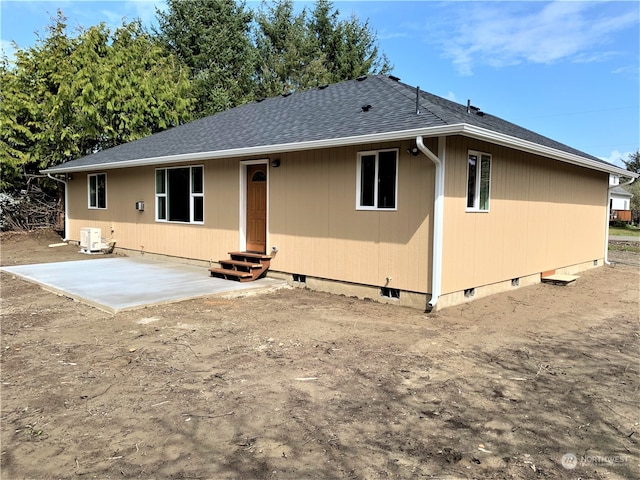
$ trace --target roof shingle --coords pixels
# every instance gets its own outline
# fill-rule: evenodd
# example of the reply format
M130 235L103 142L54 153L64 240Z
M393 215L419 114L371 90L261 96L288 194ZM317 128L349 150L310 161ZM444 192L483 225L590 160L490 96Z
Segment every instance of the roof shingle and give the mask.
M416 88L381 74L356 80L347 81L321 88L296 92L287 96L274 97L250 103L155 134L151 136L70 161L49 170L83 167L92 167L122 162L180 155L224 151L245 148L299 143L319 140L336 139L407 130L463 124L472 125L610 165L602 160L489 114L467 113L467 107L426 92L420 92L420 115L416 114ZM367 111L361 107L371 105Z

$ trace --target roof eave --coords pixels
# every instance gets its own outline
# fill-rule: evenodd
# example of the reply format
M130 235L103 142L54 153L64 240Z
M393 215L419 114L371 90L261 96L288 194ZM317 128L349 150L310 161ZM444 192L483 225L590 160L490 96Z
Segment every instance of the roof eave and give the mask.
M156 166L177 163L243 157L263 157L269 155L297 151L357 145L410 139L419 136L428 137L461 135L546 157L579 166L612 174L636 178L640 175L619 167L514 137L465 123L379 133L365 135L261 146L174 155L131 160L101 164L66 167L64 165L40 171L45 174L69 173L89 171L97 171L148 166Z
M173 163L243 157L263 157L269 155L296 151L348 146L369 143L374 143L409 139L420 135L425 136L435 136L455 134L459 133L459 125L453 125L378 133L365 135L280 144L255 146L243 148L183 154L132 160L100 164L69 167L65 168L63 164L59 166L41 171L41 173L68 173L138 167L143 166L161 165Z
M535 143L468 124L464 124L461 134L470 137L542 156L583 167L604 172L611 174L636 178L640 175L629 171L620 167L563 151Z

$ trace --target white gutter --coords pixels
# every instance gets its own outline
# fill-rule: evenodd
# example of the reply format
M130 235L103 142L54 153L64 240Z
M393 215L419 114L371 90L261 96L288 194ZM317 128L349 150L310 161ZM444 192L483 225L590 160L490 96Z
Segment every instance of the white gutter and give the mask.
M614 188L619 187L626 186L632 184L637 178L636 176L630 180L622 184L617 185L613 185L608 188L607 203L607 210L605 228L605 238L604 259L604 263L609 266L611 263L608 258L609 229L609 222L611 211L611 192Z
M628 171L621 168L584 157L534 143L479 127L462 123L446 126L430 127L347 137L272 145L267 145L215 151L182 154L129 160L100 164L56 168L42 170L42 173L68 173L159 165L184 162L234 158L235 157L259 156L305 150L402 140L418 137L440 137L448 135L460 135L481 140L543 156L564 162L616 175L630 175Z
M446 144L446 136L440 136L438 139L438 156L434 155L424 144L422 136L416 136L416 147L435 164L434 212L433 225L433 241L432 260L431 285L432 295L427 307L427 311L432 311L436 306L438 299L441 294L442 274L443 225L444 203L445 160Z
M617 175L631 176L638 177L639 175L617 166L604 163L581 156L540 145L536 143L520 139L472 125L462 124L461 135L516 149L567 163L576 165Z
M68 182L54 177L48 172L47 177L53 180L64 184L64 236L63 241L67 242L68 238L68 230L69 232L68 225Z

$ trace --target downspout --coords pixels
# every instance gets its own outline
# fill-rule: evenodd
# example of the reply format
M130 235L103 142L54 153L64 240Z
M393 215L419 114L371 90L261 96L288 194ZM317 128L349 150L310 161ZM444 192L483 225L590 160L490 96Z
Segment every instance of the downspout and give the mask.
M68 182L52 176L53 175L48 172L47 177L53 180L64 184L64 236L63 241L68 241Z
M441 294L442 272L443 230L444 194L445 166L446 136L442 136L438 138L438 156L434 155L424 144L422 136L416 136L416 147L435 164L434 214L433 223L433 231L432 270L431 274L432 286L432 295L431 299L427 305L427 312L431 312L434 309Z
M604 262L606 266L611 264L608 258L609 229L609 221L611 213L611 192L614 188L619 187L626 186L632 184L638 178L632 178L632 179L622 184L617 185L613 185L608 188L607 205L607 209L605 229L605 235L604 258Z

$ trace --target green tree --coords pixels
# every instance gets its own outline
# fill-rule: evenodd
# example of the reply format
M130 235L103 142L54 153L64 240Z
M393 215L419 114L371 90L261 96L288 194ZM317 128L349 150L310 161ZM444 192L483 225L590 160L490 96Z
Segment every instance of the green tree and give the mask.
M640 173L640 149L634 153L629 154L628 160L622 160L627 170L636 173Z
M72 67L69 57L75 46L75 42L66 35L66 26L64 17L58 11L58 17L47 28L47 38L39 37L35 46L25 49L16 48L15 65L9 65L5 58L2 74L2 127L0 131L0 150L10 153L2 158L2 188L8 190L19 190L25 183L24 174L35 173L40 166L54 165L72 157L71 137L68 133L70 103L67 89L73 77Z
M139 22L135 21L121 26L111 34L104 24L92 27L81 35L79 44L72 57L72 63L77 56L79 67L70 86L74 96L73 106L78 125L82 126L88 143L84 145L85 153L110 147L146 136L190 120L190 110L193 105L189 72L173 55L167 55L162 46L144 30Z
M305 8L298 14L294 14L294 3L290 0L277 0L271 5L267 5L265 1L257 15L256 44L260 60L256 74L257 94L264 97L287 93L297 90L316 86L321 83L328 83L329 76L324 63L324 56L317 51L307 28L307 16Z
M323 55L325 67L329 74L332 83L344 80L353 79L363 75L376 74L380 73L385 74L393 70L386 55L380 52L375 32L370 28L368 20L363 23L353 14L348 20L339 20L340 11L335 9L331 0L317 0L308 23L308 27L315 40L317 50Z
M81 31L77 37L68 37L64 15L60 11L47 30L47 36L28 49L17 49L15 64L10 66L5 60L2 66L2 98L0 138L0 152L2 156L2 189L19 188L23 175L151 134L190 119L191 98L188 69L184 68L146 33L138 22L123 25L113 33L103 24Z
M340 20L339 12L330 0L318 0L310 13L305 9L295 14L293 0L277 0L271 4L263 3L256 19L256 43L260 60L256 74L257 92L262 96L269 96L355 78L364 75L389 72L392 68L386 56L380 53L375 34L366 22L362 23L355 15L346 20Z
M33 106L29 98L28 89L24 87L22 80L10 67L6 58L3 58L0 67L0 106L0 156L1 162L0 191L13 190L20 187L22 183L24 165L30 162L30 151L33 146L33 134L27 125Z
M255 69L256 53L251 38L252 13L245 9L244 3L238 3L234 0L168 0L166 12L157 9L159 28L155 29L155 34L167 49L174 54L191 69L195 95L197 99L195 116L202 117L239 105L253 99L253 76Z

